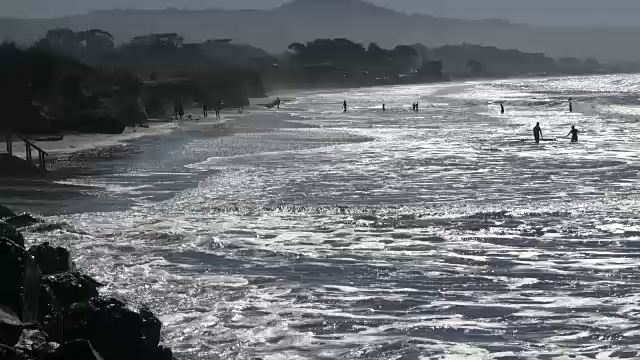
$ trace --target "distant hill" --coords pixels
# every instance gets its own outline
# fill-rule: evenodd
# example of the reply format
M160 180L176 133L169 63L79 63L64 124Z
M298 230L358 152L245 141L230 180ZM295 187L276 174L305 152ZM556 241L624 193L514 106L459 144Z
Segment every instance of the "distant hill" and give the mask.
M98 11L80 15L51 19L0 19L0 38L21 43L32 42L52 28L68 27L74 30L103 29L113 34L119 42L126 42L133 36L155 33L175 32L184 36L187 41L202 41L207 39L230 38L236 43L245 43L273 52L283 52L292 42L304 42L319 38L345 38L364 43L375 42L382 46L390 47L400 44L421 43L431 47L449 44L469 43L543 53L557 57L564 56L589 57L605 60L623 60L634 61L640 58L640 48L634 45L640 35L640 29L547 29L515 24L499 20L469 21L415 14L411 15L391 10L358 0L295 0L280 7L269 10L249 10L237 11L212 9L199 11L171 9L161 10L118 10Z

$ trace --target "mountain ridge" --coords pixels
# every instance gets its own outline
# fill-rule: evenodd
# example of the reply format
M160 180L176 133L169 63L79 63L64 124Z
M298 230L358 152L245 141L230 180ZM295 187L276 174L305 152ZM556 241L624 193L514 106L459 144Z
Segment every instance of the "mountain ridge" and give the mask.
M113 34L118 42L125 42L134 36L155 33L175 32L184 36L187 41L200 41L212 38L231 38L237 43L244 43L262 48L273 53L284 51L290 43L311 41L317 38L347 38L359 42L375 42L387 47L403 44L422 43L428 46L467 43L517 49L529 52L540 52L556 57L591 57L599 59L635 60L640 58L640 49L630 45L640 36L640 29L553 29L512 23L501 19L465 20L438 17L426 14L410 14L386 8L359 0L295 0L281 6L266 10L226 10L222 9L190 10L170 9L154 10L119 9L94 11L90 13L50 19L0 19L0 39L23 43L33 42L49 29L67 27L76 30L95 28L106 30Z

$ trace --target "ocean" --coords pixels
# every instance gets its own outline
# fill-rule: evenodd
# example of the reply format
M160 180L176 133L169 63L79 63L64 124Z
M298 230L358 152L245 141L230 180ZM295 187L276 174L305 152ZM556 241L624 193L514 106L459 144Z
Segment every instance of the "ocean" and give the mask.
M121 147L62 157L56 165L69 174L52 185L16 186L0 203L42 215L52 226L31 228L26 234L32 242L48 241L70 248L80 268L107 284L102 293L149 306L164 322L163 340L181 359L615 359L640 357L640 259L640 180L640 75L613 75L543 79L521 79L371 88L303 91L279 94L285 102L280 110L255 108L218 124L188 124L168 135L141 138ZM535 144L531 128L539 121L545 141ZM573 144L566 137L573 124L580 130L580 142ZM414 101L419 101L420 112L410 111ZM342 100L346 100L350 111L342 113ZM568 112L568 97L573 99L573 113ZM499 102L504 102L506 113L501 116Z

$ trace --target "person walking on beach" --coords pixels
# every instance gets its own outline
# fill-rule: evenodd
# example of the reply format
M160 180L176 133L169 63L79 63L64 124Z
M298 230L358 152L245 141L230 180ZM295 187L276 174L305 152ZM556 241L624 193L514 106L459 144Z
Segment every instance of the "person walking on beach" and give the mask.
M202 106L202 107L204 118L207 118L208 116L208 110L207 105L203 103Z
M535 143L539 143L542 136L542 132L539 123L539 121L533 129Z
M500 103L501 113L502 114L506 113L505 112L505 109L503 103Z
M576 129L573 125L568 135L566 135L567 138L570 134L571 136L571 142L574 143L574 142L577 143L578 141L578 136L579 130Z
M281 101L279 97L278 97L276 101L276 105L277 109L281 109L280 108Z
M345 99L343 102L343 112L347 112L347 103Z

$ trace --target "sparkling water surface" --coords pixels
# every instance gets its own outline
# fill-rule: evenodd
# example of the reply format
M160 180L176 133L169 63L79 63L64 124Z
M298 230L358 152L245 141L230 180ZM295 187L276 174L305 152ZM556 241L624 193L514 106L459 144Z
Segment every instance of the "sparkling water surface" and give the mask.
M514 80L302 92L280 95L288 101L280 111L255 110L220 125L187 125L170 135L140 139L108 156L76 155L60 161L83 165L74 176L57 183L69 192L63 197L8 201L47 216L53 227L31 229L30 238L71 247L81 269L109 284L103 292L138 303L148 303L164 322L164 341L183 359L607 359L640 358L640 277L637 270L640 254L639 194L640 144L640 75ZM547 142L533 143L532 128L539 121ZM572 124L580 130L580 143L572 144L565 137ZM568 113L567 97L573 97L574 113ZM420 112L410 111L412 102L420 101ZM505 101L506 113L500 116L498 102ZM350 111L343 114L341 104L346 98Z

